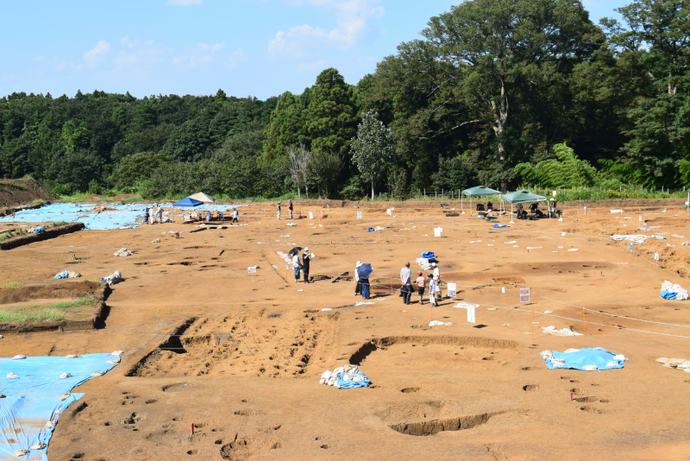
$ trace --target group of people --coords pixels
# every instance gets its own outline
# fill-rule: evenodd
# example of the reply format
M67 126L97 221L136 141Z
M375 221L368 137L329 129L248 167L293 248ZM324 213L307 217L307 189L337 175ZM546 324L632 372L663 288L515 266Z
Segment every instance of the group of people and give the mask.
M310 254L308 247L304 248L301 260L300 261L300 257L299 252L295 252L292 258L292 263L293 265L295 282L300 282L300 273L302 273L304 278L303 283L310 283L309 277L310 269L310 264L313 254Z
M477 203L476 206L476 210L479 211L485 211L489 212L489 213L493 211L493 204L491 201L487 201L486 208L483 203Z
M431 264L433 268L433 273L428 275L429 281L429 298L430 302L433 306L437 306L442 297L441 288L441 274L438 266L435 262ZM413 291L410 266L408 261L400 272L400 277L402 285L401 290L401 294L404 304L411 304L411 296ZM414 283L417 287L417 293L419 297L419 304L423 305L423 298L427 283L423 271L419 271L418 276Z
M155 209L151 206L146 206L144 213L144 222L148 224L154 224L155 222L162 223L163 221L163 208L160 206Z
M303 274L303 283L310 283L309 277L311 260L315 257L310 252L307 246L303 251L301 258L299 252L295 252L292 257L292 261L295 282L300 282L300 274ZM436 307L443 298L441 288L441 274L437 262L430 264L433 268L432 273L428 275L428 285L429 289L428 293L430 304ZM404 304L411 304L411 297L413 292L412 281L412 275L409 262L407 262L400 272L401 286L401 294ZM364 299L370 299L370 283L369 278L360 276L361 261L357 261L354 273L354 278L356 283L354 295L360 296ZM414 283L416 285L420 305L424 305L424 296L427 285L427 281L423 271L419 271L418 276ZM366 275L370 270L364 272Z
M290 198L288 202L289 219L292 220L293 216L294 206ZM277 201L277 219L280 220L281 216L281 201Z
M539 208L539 204L537 202L533 203L529 206L529 213L534 215L536 218L540 218L549 217L556 218L558 213L557 208L557 203L555 199L551 198L550 201L550 210L548 211L549 215L544 214ZM518 219L526 219L528 213L524 208L522 204L518 204L516 212Z

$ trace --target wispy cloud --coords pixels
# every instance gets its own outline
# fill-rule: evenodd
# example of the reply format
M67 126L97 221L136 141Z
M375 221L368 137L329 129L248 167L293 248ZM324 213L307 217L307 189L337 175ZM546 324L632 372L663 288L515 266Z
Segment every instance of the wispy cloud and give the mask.
M202 4L203 0L168 0L167 4L171 5L184 6Z
M87 66L92 68L96 66L101 63L104 59L105 55L110 51L110 45L104 40L99 40L96 46L84 54L84 61L86 62Z
M320 47L336 47L340 49L350 48L359 42L367 29L371 20L382 17L385 13L384 8L378 4L380 0L284 0L295 6L313 6L330 9L335 16L337 27L329 31L320 27L313 27L307 24L300 26L293 26L287 32L281 31L277 32L275 37L269 41L268 48L269 55L282 56L294 59L298 59L310 52Z

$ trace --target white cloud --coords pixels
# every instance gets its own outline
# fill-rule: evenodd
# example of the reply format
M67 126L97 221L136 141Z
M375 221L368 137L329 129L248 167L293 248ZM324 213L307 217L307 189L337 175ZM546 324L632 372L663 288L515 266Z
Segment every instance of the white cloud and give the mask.
M167 4L171 5L184 6L200 4L202 4L203 0L168 0Z
M305 5L323 7L332 10L335 16L337 27L329 31L319 27L314 27L307 25L291 27L287 32L281 31L277 32L275 37L269 41L268 52L272 55L282 55L291 58L299 58L312 50L321 46L334 46L341 49L350 48L360 40L367 29L370 21L381 17L385 14L384 8L378 5L380 0L284 0L294 6L300 6Z
M242 62L248 61L248 58L242 49L238 49L238 50L231 54L229 58L225 63L228 67L234 67L238 66Z
M277 33L275 38L270 40L268 48L269 54L274 55L285 55L297 58L302 57L306 52L306 48L312 48L319 43L323 43L328 38L328 34L326 30L321 28L314 28L306 24L302 26L291 27L287 33L280 31Z
M84 54L84 59L88 67L94 67L98 65L103 59L110 49L110 45L104 40L99 40L96 46L92 49L88 51Z

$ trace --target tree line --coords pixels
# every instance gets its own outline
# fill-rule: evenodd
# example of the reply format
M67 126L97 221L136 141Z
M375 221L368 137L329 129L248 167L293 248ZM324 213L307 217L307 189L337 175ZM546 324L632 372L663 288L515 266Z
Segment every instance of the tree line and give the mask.
M0 176L10 179L30 175L62 194L113 189L157 197L181 195L201 190L234 198L279 196L290 193L333 198L358 199L381 192L400 199L424 190L459 190L479 183L506 191L521 186L682 188L690 181L690 0L637 0L618 10L623 21L605 18L595 25L580 2L569 0L471 0L431 19L419 38L399 45L396 53L379 62L375 72L350 85L335 68L326 69L300 94L287 93L265 100L230 97L221 90L214 96L154 96L142 98L101 92L60 97L15 93L0 100Z

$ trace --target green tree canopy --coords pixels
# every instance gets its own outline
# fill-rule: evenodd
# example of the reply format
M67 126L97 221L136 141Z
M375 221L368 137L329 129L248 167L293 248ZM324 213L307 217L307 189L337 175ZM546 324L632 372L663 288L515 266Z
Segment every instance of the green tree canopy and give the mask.
M371 184L371 195L372 201L375 197L375 192L374 187L376 180L380 179L393 161L394 157L394 140L393 135L390 129L384 126L382 122L378 119L378 114L372 111L368 111L362 118L362 122L358 125L357 134L351 141L350 150L352 154L353 161L361 173L363 179Z

